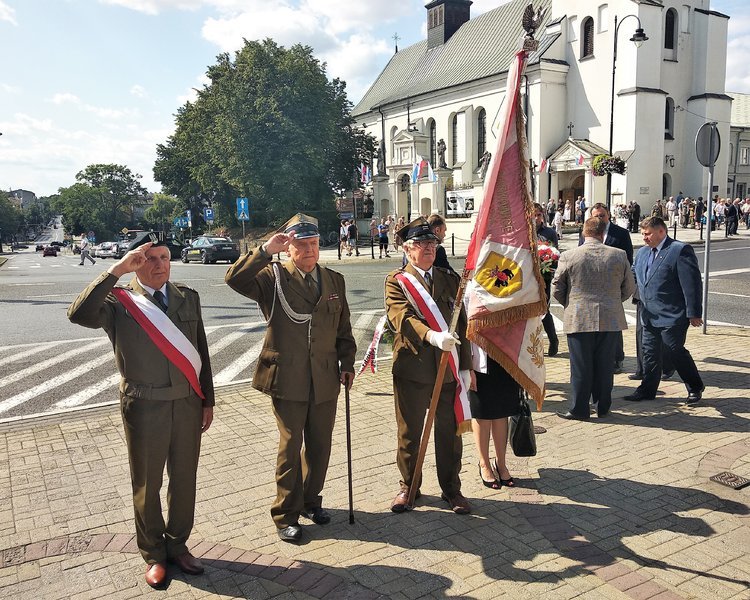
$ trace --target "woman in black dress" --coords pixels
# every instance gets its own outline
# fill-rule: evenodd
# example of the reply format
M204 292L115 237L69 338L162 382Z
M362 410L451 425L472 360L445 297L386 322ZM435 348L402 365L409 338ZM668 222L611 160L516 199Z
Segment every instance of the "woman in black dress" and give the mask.
M469 395L473 434L479 457L479 471L484 486L497 490L503 485L512 488L515 484L506 464L506 451L508 439L508 417L518 414L523 391L520 385L493 359L486 355L486 374L477 369L477 365L482 365L485 361L481 359L475 361L476 391L470 391ZM496 457L494 465L490 463L489 452L490 436L493 441ZM473 350L483 354L482 350L473 345Z

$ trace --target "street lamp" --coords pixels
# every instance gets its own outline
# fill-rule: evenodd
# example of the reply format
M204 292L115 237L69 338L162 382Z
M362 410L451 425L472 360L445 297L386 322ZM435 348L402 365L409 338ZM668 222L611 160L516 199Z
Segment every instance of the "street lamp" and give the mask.
M618 21L617 15L614 21L615 25L613 51L612 72L611 99L609 135L609 155L611 156L613 152L613 121L615 93L615 78L617 55L617 46L619 27L628 17L633 17L638 21L638 25L633 36L629 39L635 44L636 48L641 47L642 43L649 39L645 34L638 15L630 14ZM606 194L607 208L611 209L611 181L612 175L609 171L607 174L607 187Z

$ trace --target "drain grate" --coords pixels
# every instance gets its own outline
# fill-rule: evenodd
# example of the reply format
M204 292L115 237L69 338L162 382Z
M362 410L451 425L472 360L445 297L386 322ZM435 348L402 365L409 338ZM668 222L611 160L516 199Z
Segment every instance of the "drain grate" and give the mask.
M710 480L734 489L740 489L750 484L750 479L745 478L729 472L723 472L710 477Z

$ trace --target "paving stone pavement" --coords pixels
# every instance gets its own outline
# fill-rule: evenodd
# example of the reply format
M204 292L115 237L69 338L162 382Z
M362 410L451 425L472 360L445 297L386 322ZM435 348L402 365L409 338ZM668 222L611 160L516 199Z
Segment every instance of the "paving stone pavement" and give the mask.
M111 407L0 425L0 597L33 600L161 597L191 598L353 598L486 598L605 599L750 598L750 487L738 492L709 481L708 477L725 469L750 478L750 371L742 350L750 344L750 330L711 327L707 336L691 330L687 342L708 384L703 403L691 409L682 404L686 390L676 377L660 386L664 393L656 401L632 404L618 400L634 387L624 374L616 376L613 411L608 418L575 423L557 418L569 389L569 364L563 336L559 357L547 359L549 396L535 422L548 430L538 437L538 456L508 461L519 487L495 491L482 487L477 474L477 456L470 436L464 436L463 492L473 504L471 516L455 516L439 498L432 449L427 454L422 498L414 511L396 516L388 508L397 488L396 443L389 361L384 359L377 374L364 374L356 381L351 397L355 524L349 525L343 395L340 403L331 464L323 501L333 514L332 524L320 527L303 520L307 542L297 547L278 541L268 510L275 493L273 478L277 432L268 399L245 384L221 388L214 422L203 441L195 529L189 544L206 565L205 575L191 578L170 567L171 582L165 591L152 591L143 580L144 565L135 548L127 460L119 413ZM625 333L625 349L633 349L633 330Z

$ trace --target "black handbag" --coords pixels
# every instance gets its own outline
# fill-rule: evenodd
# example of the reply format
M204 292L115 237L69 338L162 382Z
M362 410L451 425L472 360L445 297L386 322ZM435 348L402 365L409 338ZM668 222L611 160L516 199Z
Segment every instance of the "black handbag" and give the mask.
M509 432L510 445L515 455L519 457L532 457L536 455L537 451L536 440L530 407L526 399L522 397L520 400L520 405L518 414L510 417Z

